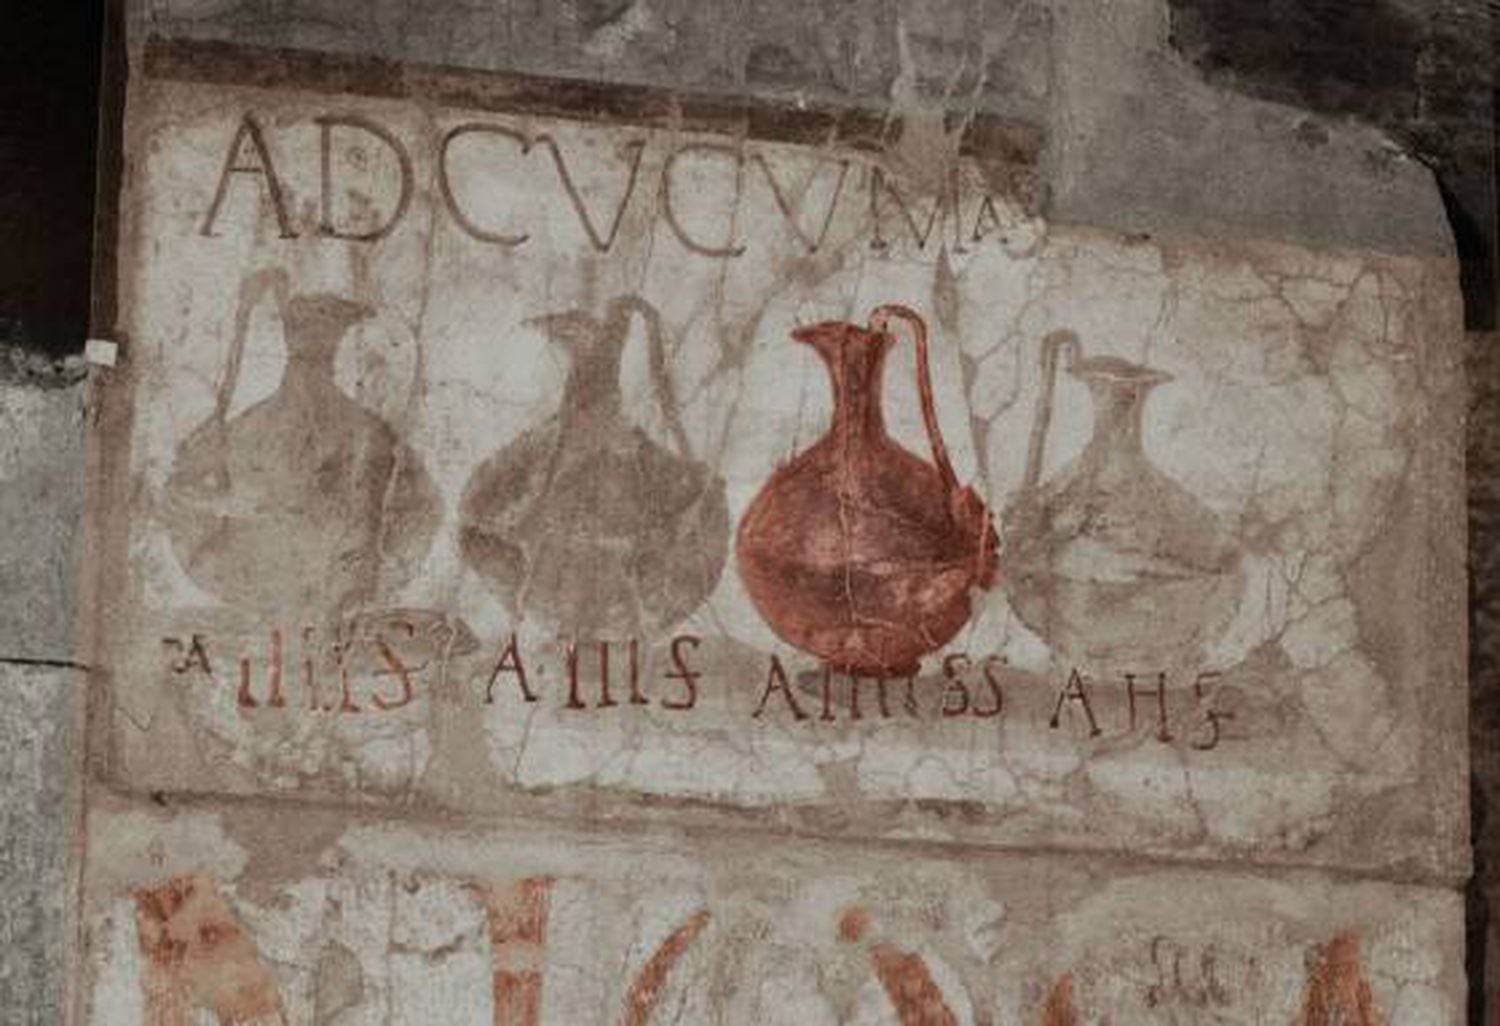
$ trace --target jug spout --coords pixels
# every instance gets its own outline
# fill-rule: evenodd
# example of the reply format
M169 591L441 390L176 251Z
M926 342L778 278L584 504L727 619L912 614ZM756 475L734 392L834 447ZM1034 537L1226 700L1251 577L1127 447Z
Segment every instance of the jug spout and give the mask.
M540 327L550 340L558 344L570 355L584 353L593 348L593 344L602 334L602 325L599 320L581 309L534 316L526 319L524 325Z
M1126 389L1135 388L1146 389L1173 381L1171 374L1128 361L1114 356L1100 356L1087 358L1075 358L1068 369L1072 375L1091 384L1098 383L1107 387Z
M824 321L793 329L790 337L815 349L827 368L834 397L833 433L845 448L860 446L864 440L884 438L885 432L882 409L882 380L885 355L893 340L889 335L868 330L847 322Z
M1124 450L1143 452L1142 431L1143 412L1146 398L1155 387L1172 380L1172 375L1114 357L1107 356L1076 360L1070 372L1088 385L1093 406L1095 425L1086 450L1094 460L1107 459L1108 453Z

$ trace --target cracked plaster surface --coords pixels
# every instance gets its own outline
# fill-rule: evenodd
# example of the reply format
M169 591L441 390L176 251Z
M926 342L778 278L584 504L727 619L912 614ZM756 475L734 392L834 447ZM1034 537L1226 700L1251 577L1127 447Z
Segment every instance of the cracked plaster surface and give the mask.
M314 796L395 807L423 800L462 810L743 818L835 832L1352 865L1401 865L1451 877L1463 867L1462 713L1458 311L1451 263L1367 252L1312 251L1245 238L1147 238L1048 225L990 186L983 164L957 161L958 205L919 247L939 147L912 146L891 156L747 141L744 163L705 147L670 165L669 153L723 138L337 97L147 82L134 91L124 296L132 344L113 399L129 430L111 438L114 505L94 512L114 550L99 572L121 602L100 619L96 662L111 672L106 748L113 777L130 788ZM569 709L562 631L498 600L460 559L457 499L475 466L559 408L567 362L531 319L629 294L642 296L662 318L676 417L699 459L722 478L732 524L776 466L818 439L830 417L829 387L812 354L787 340L791 327L826 318L862 321L878 303L903 301L930 321L938 418L958 471L1001 519L1018 496L1040 389L1039 343L1053 329L1072 329L1089 356L1113 356L1171 374L1144 407L1145 455L1227 526L1238 561L1234 615L1207 645L1148 667L1079 663L1023 625L1006 599L1006 564L959 637L924 663L912 717L898 690L882 716L872 687L857 721L846 692L820 717L811 660L780 644L749 602L730 557L706 602L670 631L639 639L646 704ZM389 424L432 476L445 513L419 572L364 606L354 634L336 609L237 609L204 590L174 549L160 512L177 449L211 414L224 378L240 280L261 267L282 267L298 290L345 294L374 307L340 349L335 376L345 394ZM319 115L354 111L398 138L413 160L411 201L399 223L374 243L319 237ZM376 226L399 194L399 167L379 141L347 127L333 134L334 204L341 231ZM268 303L253 312L227 422L276 392L288 374L282 328ZM202 233L229 146L246 112L258 118L296 238L286 238L260 175L234 173L210 235ZM629 421L664 448L674 445L639 325L626 340L619 383ZM1084 449L1092 429L1088 391L1062 375L1041 468L1048 481ZM906 345L887 361L884 410L893 437L917 454L927 449ZM574 191L538 145L519 155L515 136L483 135L451 150L446 199L435 166L443 131L471 120L554 141ZM998 716L942 715L952 694L939 669L954 652L968 656L967 694L987 702L986 665L1005 704ZM1122 678L1168 672L1168 741L1147 697L1132 728ZM373 639L398 635L414 687L409 701ZM662 704L685 695L671 641L686 636L697 696L686 711ZM272 632L280 632L286 707L268 704ZM486 231L529 234L523 245L486 243L455 221L454 204ZM766 700L771 654L784 662L796 690ZM537 702L501 666L512 634ZM581 686L596 707L597 653L581 647ZM874 170L905 191L918 220L906 222ZM1073 669L1084 674L1091 708L1063 693ZM618 698L626 638L611 638ZM277 552L244 567L275 578ZM267 456L303 473L292 451Z

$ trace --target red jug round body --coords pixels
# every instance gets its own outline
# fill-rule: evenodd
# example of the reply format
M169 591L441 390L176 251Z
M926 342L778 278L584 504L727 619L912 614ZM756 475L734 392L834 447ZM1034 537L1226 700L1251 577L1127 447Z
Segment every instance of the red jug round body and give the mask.
M971 590L991 587L996 577L998 539L986 506L972 489L955 484L931 416L927 426L935 438L932 463L905 449L885 432L880 407L880 381L885 354L895 338L888 332L840 322L827 322L800 329L792 337L813 346L828 366L835 395L833 422L825 436L774 472L747 509L738 530L736 555L740 574L758 611L779 637L837 670L864 676L905 676L916 672L922 657L949 642L972 617ZM930 400L924 346L919 363L924 404Z

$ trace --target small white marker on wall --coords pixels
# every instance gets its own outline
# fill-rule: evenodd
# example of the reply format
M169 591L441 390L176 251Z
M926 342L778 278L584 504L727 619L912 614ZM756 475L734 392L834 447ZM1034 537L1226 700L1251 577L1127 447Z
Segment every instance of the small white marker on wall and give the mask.
M84 355L87 362L91 364L108 367L115 367L118 348L117 343L104 339L90 338L86 340Z

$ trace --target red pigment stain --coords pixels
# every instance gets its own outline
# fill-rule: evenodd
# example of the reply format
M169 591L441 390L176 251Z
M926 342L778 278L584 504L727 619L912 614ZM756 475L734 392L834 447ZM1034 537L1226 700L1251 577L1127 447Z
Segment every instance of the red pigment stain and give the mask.
M677 927L660 945L636 978L627 996L621 1022L622 1026L645 1026L660 1000L662 990L672 969L685 951L708 924L711 916L707 910L699 910Z
M475 887L485 906L492 953L493 1026L538 1026L541 1020L542 982L542 963L550 892L554 879L547 877L530 877L503 888Z
M1321 948L1318 962L1310 972L1304 992L1301 1011L1293 1026L1385 1026L1385 1019L1377 1007L1360 958L1358 940L1354 933L1343 933Z
M258 951L216 889L211 878L201 874L176 877L156 888L134 891L139 944L148 961L144 985L148 1026L189 1026L190 1011L209 1010L223 1026L256 1023L284 1023L286 1019L273 976L260 959Z

